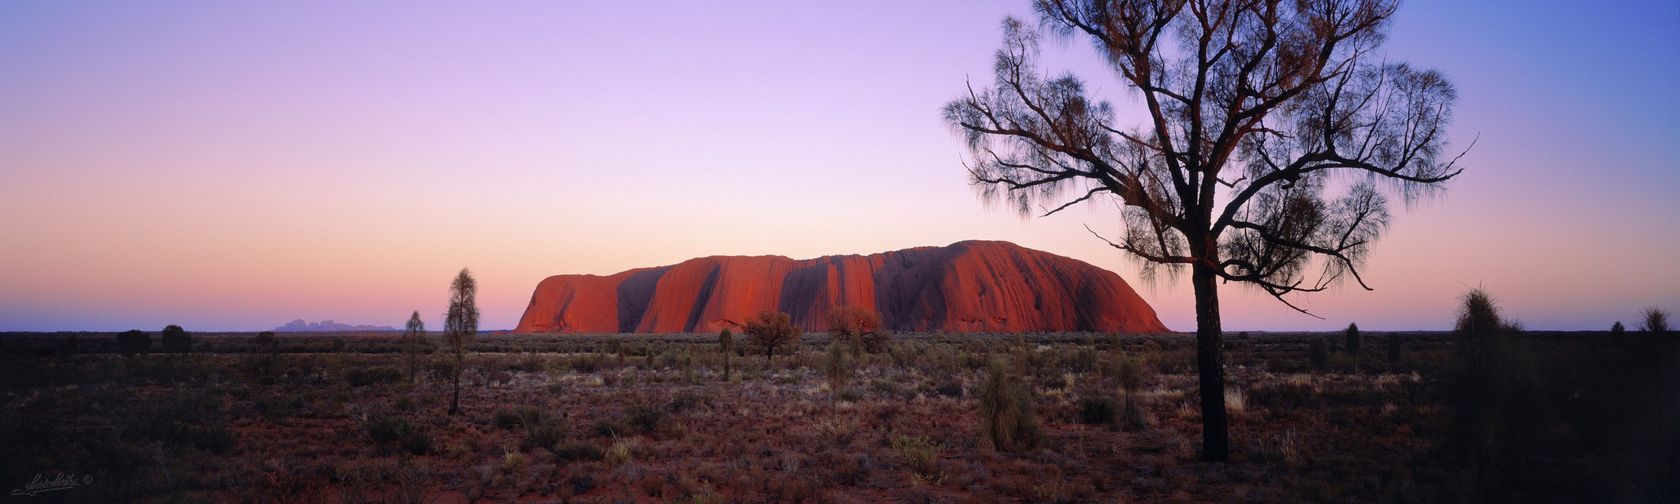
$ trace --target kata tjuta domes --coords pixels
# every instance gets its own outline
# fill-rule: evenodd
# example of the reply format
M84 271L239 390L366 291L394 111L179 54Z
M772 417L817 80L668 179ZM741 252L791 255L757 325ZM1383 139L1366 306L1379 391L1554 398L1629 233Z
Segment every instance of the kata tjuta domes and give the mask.
M540 282L515 332L651 333L710 332L737 325L758 312L773 309L790 313L795 323L807 330L822 330L826 313L835 306L856 305L880 312L884 326L897 331L995 332L1080 331L1149 333L1167 331L1150 306L1117 274L1081 261L1000 241L965 241L942 247L921 247L868 255L841 255L799 260L778 256L716 256L693 259L669 266L635 269L612 275L556 275Z

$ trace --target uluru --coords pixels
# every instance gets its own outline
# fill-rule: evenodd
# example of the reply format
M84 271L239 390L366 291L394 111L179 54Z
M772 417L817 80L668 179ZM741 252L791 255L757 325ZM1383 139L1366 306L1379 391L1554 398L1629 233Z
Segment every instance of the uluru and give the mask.
M825 313L836 306L855 305L879 312L884 326L895 331L996 332L1071 331L1147 333L1167 331L1151 307L1117 274L1082 261L999 241L964 241L941 247L920 247L867 255L838 255L800 260L779 256L715 256L692 259L673 265L634 269L607 276L580 274L554 275L539 282L515 333L709 332L738 325L754 314L767 310L787 312L804 330L823 330Z

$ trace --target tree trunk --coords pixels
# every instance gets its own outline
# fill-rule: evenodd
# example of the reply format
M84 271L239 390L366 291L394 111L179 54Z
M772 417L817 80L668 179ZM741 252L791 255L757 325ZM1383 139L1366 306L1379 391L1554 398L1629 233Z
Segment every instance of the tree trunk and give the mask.
M450 415L458 414L459 410L460 388L460 378L463 362L458 358L453 374L453 393L449 411Z
M1228 460L1228 446L1227 415L1224 393L1224 376L1222 364L1222 332L1220 318L1216 272L1209 266L1198 264L1193 266L1192 280L1196 303L1197 325L1197 364L1202 415L1203 441L1202 462L1224 462Z

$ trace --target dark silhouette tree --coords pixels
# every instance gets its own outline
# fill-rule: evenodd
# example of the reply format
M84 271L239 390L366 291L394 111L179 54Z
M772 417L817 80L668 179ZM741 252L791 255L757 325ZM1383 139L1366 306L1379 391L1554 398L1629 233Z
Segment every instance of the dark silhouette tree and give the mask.
M1004 45L996 54L994 87L969 92L944 108L945 119L966 141L970 178L986 199L1006 201L1023 215L1050 215L1083 202L1114 203L1123 231L1118 240L1103 239L1138 262L1145 280L1189 270L1196 300L1197 356L1203 425L1203 461L1224 461L1228 455L1218 287L1221 281L1256 288L1305 313L1286 297L1289 293L1322 291L1348 276L1368 290L1358 271L1372 244L1389 223L1388 194L1398 194L1408 201L1461 172L1446 156L1445 127L1456 99L1454 89L1439 73L1384 60L1378 49L1397 4L1391 0L1220 1L1036 0L1040 25L1058 38L1089 38L1129 91L1142 102L1147 118L1140 127L1116 124L1116 107L1089 95L1082 80L1070 74L1049 78L1038 69L1039 31L1014 18L1003 21Z
M174 353L186 353L190 352L192 344L192 338L183 328L178 325L171 324L165 327L161 332L161 344L165 352Z
M1355 358L1356 362L1359 352L1361 340L1361 335L1358 327L1356 323L1350 323L1345 332L1345 348L1347 353Z
M407 322L403 339L403 350L410 383L415 381L417 372L419 357L425 336L425 328L423 322L418 315L418 311L414 311Z
M1650 307L1645 310L1644 317L1640 330L1642 332L1648 332L1658 334L1664 334L1670 332L1670 325L1667 311L1654 307Z
M450 403L449 414L459 414L460 386L460 378L463 371L466 346L477 332L479 312L476 306L476 282L465 267L452 281L450 289L450 299L445 317L445 325L444 332L454 358L452 373L453 396Z
M765 349L767 362L773 361L774 354L777 348L786 345L798 344L801 334L800 329L792 324L790 314L771 310L762 312L749 319L744 326L744 332L753 343Z
M119 352L126 357L131 357L137 354L148 354L151 346L151 339L149 334L139 330L130 330L119 334L116 339Z

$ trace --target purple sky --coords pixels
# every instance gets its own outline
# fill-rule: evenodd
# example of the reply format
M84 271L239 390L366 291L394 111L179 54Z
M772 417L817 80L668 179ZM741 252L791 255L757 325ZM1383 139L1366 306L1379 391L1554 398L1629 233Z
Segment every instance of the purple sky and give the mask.
M961 143L941 121L940 107L963 90L965 77L986 85L1004 15L1031 16L1026 0L988 2L420 3L8 2L0 10L0 330L117 330L179 323L191 330L262 330L299 318L400 326L412 309L439 328L450 277L464 265L478 273L485 328L512 328L537 282L550 274L611 272L717 254L778 254L794 257L871 252L972 239L1000 239L1092 262L1125 276L1175 330L1194 328L1188 281L1141 283L1132 264L1082 229L1119 230L1114 213L1099 206L1032 221L982 203L964 180ZM1511 314L1533 329L1602 329L1651 305L1680 310L1680 125L1680 3L1619 3L1612 9L1575 2L1409 2L1402 6L1385 49L1388 59L1442 70L1461 92L1451 138L1458 148L1481 136L1447 193L1398 213L1366 273L1376 292L1347 288L1302 298L1325 321L1299 315L1259 293L1224 288L1225 327L1230 330L1334 329L1355 321L1368 330L1448 328L1456 297L1475 285L1488 288ZM1082 42L1047 46L1046 68L1074 71L1123 111L1138 106Z

